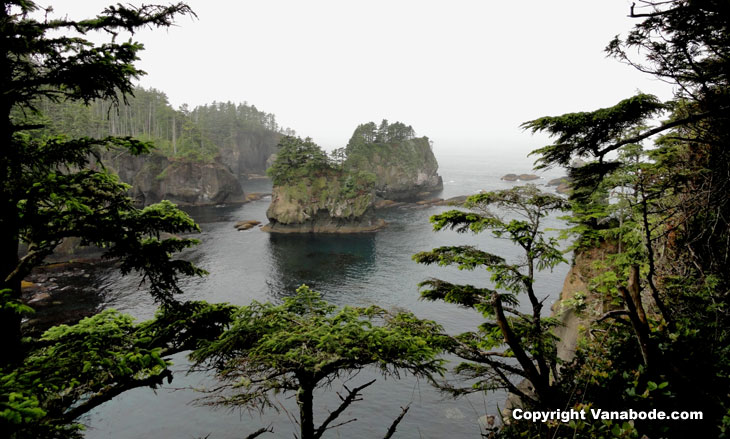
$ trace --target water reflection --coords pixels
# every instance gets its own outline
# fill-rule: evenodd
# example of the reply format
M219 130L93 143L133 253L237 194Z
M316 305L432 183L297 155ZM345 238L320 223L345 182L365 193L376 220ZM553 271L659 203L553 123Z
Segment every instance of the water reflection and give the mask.
M239 204L231 204L229 205L207 206L179 206L180 208L194 219L196 223L200 224L211 223L230 220L234 217L234 213L241 209Z
M354 278L361 278L375 270L376 238L374 233L365 234L331 235L299 234L269 234L268 248L271 259L270 271L267 281L270 295L275 299L293 295L298 286L306 284L327 296L337 295L340 286Z

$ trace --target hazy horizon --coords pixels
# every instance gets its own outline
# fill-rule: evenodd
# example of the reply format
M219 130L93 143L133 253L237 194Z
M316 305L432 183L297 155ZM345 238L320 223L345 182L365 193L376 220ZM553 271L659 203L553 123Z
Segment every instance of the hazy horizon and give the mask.
M229 101L246 102L274 115L281 126L291 128L328 149L345 145L357 124L385 119L411 124L418 135L427 135L437 148L520 148L528 151L547 144L548 138L521 131L520 123L542 116L589 110L612 105L640 90L667 98L672 89L615 60L606 58L603 49L615 34L624 33L635 23L627 15L631 1L596 0L591 2L564 0L550 3L533 0L515 5L464 0L448 3L429 1L370 2L354 4L329 0L298 2L293 0L243 1L224 5L200 0L187 1L199 18L180 17L170 30L145 30L132 37L146 45L138 65L147 72L138 85L163 91L175 108ZM54 5L55 14L77 18L93 16L109 3L96 0L82 3L63 1Z

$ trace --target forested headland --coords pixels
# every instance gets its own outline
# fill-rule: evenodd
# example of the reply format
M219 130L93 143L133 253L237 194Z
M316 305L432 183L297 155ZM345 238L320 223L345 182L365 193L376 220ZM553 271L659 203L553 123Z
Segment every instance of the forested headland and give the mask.
M125 182L131 185L130 195L139 205L147 205L167 199L182 205L199 205L242 202L246 199L238 180L264 175L283 135L294 134L293 130L279 126L274 115L258 110L253 104L228 102L203 105L191 109L185 104L176 110L171 106L164 92L134 86L126 96L121 95L84 101L55 100L39 96L32 106L39 112L29 114L16 107L13 117L17 119L27 118L29 122L43 127L31 131L31 135L38 140L56 136L67 138L103 138L107 137L132 138L155 145L149 154L138 156L116 149L101 152L99 159Z
M100 138L108 136L129 136L153 142L155 146L155 152L171 158L185 159L197 161L211 161L224 150L233 150L246 143L251 143L250 137L276 133L283 135L295 135L294 129L279 126L273 113L266 113L247 103L219 102L198 106L191 109L185 103L178 109L174 109L163 91L134 86L129 96L119 96L109 99L97 99L89 102L67 101L56 102L49 99L40 99L35 105L42 115L39 121L45 129L33 131L36 136L53 135L64 135L71 138L85 137ZM257 167L250 167L247 171L264 171L265 161ZM251 151L247 151L248 155L256 155Z

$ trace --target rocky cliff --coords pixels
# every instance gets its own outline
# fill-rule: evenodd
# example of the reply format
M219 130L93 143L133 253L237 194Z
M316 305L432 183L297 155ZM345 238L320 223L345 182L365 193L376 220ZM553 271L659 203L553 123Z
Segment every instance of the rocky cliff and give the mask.
M558 319L562 323L554 329L554 334L560 339L557 348L559 357L564 361L570 361L574 357L577 344L579 339L594 320L601 316L608 310L612 309L612 305L589 287L591 280L606 271L597 262L605 260L612 254L616 254L616 248L607 242L596 248L580 250L575 256L570 270L566 276L559 300L552 306L552 316Z
M237 136L220 149L215 159L215 161L227 167L236 177L241 178L251 174L260 175L265 174L266 169L271 165L271 158L278 150L277 144L283 135L271 130L260 129L241 132L236 135Z
M144 156L132 156L128 154L118 154L105 158L104 162L110 169L118 174L121 180L131 185L130 196L143 205L155 203L165 199L180 205L205 205L225 203L237 203L246 201L237 177L223 164L216 162L209 163L170 159L158 154L152 154Z
M352 175L336 170L330 170L319 175L301 178L294 182L274 186L272 194L272 201L267 211L267 217L271 222L263 228L264 231L286 233L353 233L374 231L384 226L386 222L375 218L373 206L375 196L373 179L364 174Z
M437 172L438 164L432 151L430 143L427 137L421 137L392 141L385 143L351 142L347 149L347 158L346 165L354 169L372 172L376 177L376 194L379 198L394 200L408 200L423 199L443 188L443 182Z

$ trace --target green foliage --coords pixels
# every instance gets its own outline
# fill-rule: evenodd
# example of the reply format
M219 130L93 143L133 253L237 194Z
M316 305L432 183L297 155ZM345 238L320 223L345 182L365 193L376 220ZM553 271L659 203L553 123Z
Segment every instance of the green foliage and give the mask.
M633 97L623 100L613 107L599 109L592 112L570 113L555 117L544 117L524 123L522 127L533 132L544 131L557 136L555 144L536 150L532 154L540 154L538 169L556 165L568 166L574 156L584 156L591 155L603 157L609 150L616 149L615 145L622 141L626 132L633 128L644 125L647 120L668 108L654 96L645 94L639 94Z
M159 90L134 87L128 95L119 94L116 98L95 99L87 103L78 101L56 101L43 97L33 104L42 114L26 115L17 107L13 113L16 118L32 117L33 123L45 127L33 131L32 135L39 139L61 135L71 138L101 138L109 136L128 137L154 143L158 152L168 157L200 162L211 162L225 148L233 149L250 141L282 132L293 133L291 129L279 127L273 114L262 112L252 105L229 102L198 106L189 111L185 104L177 111L171 106L165 93Z
M415 137L415 132L411 126L407 126L401 122L389 123L384 118L379 127L373 122L358 125L347 145L346 149L349 154L361 147L365 145L374 143L383 144L399 143L403 141L411 139Z
M346 148L346 158L344 165L348 169L375 171L380 167L396 168L399 175L405 174L415 179L417 173L427 169L435 170L439 167L432 152L429 138L425 137L415 138L409 126L406 130L408 134L385 137L375 134L362 134L363 128L371 124L361 125L355 131ZM379 185L386 184L385 181L379 181ZM382 180L388 176L379 176Z
M288 136L284 136L281 140L278 146L277 158L271 167L267 170L267 174L272 180L274 185L279 186L295 182L300 179L312 176L322 175L334 170L327 155L322 148L313 142L311 138L302 139L298 137Z
M0 425L9 437L79 437L83 427L75 422L77 417L129 389L146 386L154 388L173 377L163 356L195 347L199 340L219 336L225 324L230 321L233 307L226 305L212 305L202 302L190 302L161 310L153 320L136 325L130 316L107 310L72 325L61 325L49 329L38 339L29 342L29 348L23 364L12 369L0 369Z
M541 220L552 211L567 209L566 201L558 196L540 192L535 186L531 185L473 195L464 204L470 211L452 210L430 217L436 231L449 228L461 233L491 231L495 237L508 240L523 249L525 256L524 262L509 263L502 257L468 246L447 246L416 254L412 258L419 263L452 266L468 270L485 269L494 288L478 288L471 285L459 285L436 279L427 280L420 284L422 297L431 300L440 300L474 308L482 313L488 320L478 331L459 335L452 351L469 362L458 366L455 371L476 381L470 389L448 388L455 394L498 389L506 389L521 397L524 404L551 407L558 402L559 397L550 383L550 376L555 374L557 359L554 337L549 330L557 323L541 316L542 301L537 296L534 287L534 276L537 270L551 269L565 261L555 239L546 236L541 228ZM535 389L535 395L524 394L514 383L514 376L529 379ZM526 294L532 307L532 314L520 312L516 307L519 303L517 294ZM494 207L517 217L508 221L491 211ZM504 359L517 359L517 364Z
M582 401L597 407L674 410L702 410L705 420L690 423L636 422L630 430L620 426L583 425L578 431L586 437L605 437L607 427L611 434L627 437L685 437L690 434L714 437L723 432L729 401L726 389L729 385L730 353L727 349L730 315L727 311L730 222L728 155L730 116L730 85L727 77L730 42L728 15L722 2L677 0L665 2L645 2L631 7L631 16L640 20L626 37L617 36L606 49L608 54L674 86L674 97L664 103L643 93L603 110L541 118L524 123L524 128L551 133L556 142L536 151L539 166L568 165L575 156L591 160L586 166L569 169L573 182L571 232L578 236L574 250L583 252L593 247L612 248L615 253L600 262L599 274L589 281L590 293L613 308L590 329L593 336L583 344L574 363L563 368L558 386L587 389ZM641 146L643 140L655 138L652 148ZM528 432L524 425L513 430Z
M193 13L183 2L166 6L110 6L93 19L77 21L54 17L49 7L44 16L33 1L5 2L0 10L0 59L4 59L0 74L0 210L0 321L2 356L0 360L0 431L10 438L80 436L77 418L107 400L134 387L155 386L171 374L162 355L184 347L190 349L201 334L216 337L227 312L221 307L178 303L173 294L180 292L177 282L179 275L199 275L205 273L189 262L175 259L173 255L197 242L193 239L171 235L200 231L190 217L168 202L137 210L126 195L128 188L103 167L103 150L120 149L134 155L150 152L152 132L141 138L96 126L87 112L53 112L57 107L82 108L86 105L106 105L105 111L111 115L111 106L127 102L134 90L131 82L144 73L135 66L142 44L116 37L147 27L153 28L170 26L177 15ZM21 302L21 281L66 238L79 237L82 245L94 244L103 249L105 257L118 259L123 272L140 271L166 315L154 323L135 325L130 318L110 310L83 320L76 325L53 327L39 338L23 333L20 316L33 311ZM99 44L90 41L94 33L108 34L110 41ZM71 115L76 116L57 122L69 132L56 132L54 119ZM27 252L19 257L19 243L27 245Z
M340 309L323 301L318 293L302 285L294 297L286 298L281 305L254 302L250 305L242 307L234 314L232 325L216 340L204 343L190 355L200 368L215 370L224 384L209 401L217 405L264 408L273 407L272 392L296 392L299 405L303 438L319 437L334 418L327 418L319 429L314 429L312 421L312 390L331 384L335 378L348 376L367 366L377 367L384 375L397 376L405 370L421 378L442 373L443 360L436 358L447 339L440 334L441 328L433 322L419 319L409 313L391 313L375 306L364 308L347 307ZM309 430L305 426L311 423Z

